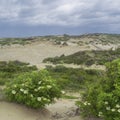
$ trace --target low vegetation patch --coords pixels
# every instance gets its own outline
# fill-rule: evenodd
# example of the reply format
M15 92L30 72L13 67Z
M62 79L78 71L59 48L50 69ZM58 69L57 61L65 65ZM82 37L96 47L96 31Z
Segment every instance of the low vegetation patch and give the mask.
M83 64L89 66L94 64L99 65L103 65L107 62L110 62L115 59L120 58L120 48L119 48L115 50L114 50L94 51L95 50L91 51L82 51L75 53L71 55L65 56L66 55L62 55L59 57L57 56L53 58L47 58L42 61L44 62L50 62L54 64L61 64L65 63L69 64L73 63L79 65Z
M26 63L22 62L15 60L17 61L7 61L9 62L4 61L0 61L0 85L4 85L6 82L10 81L16 77L17 75L22 74L26 72L36 71L37 69L37 67L35 66L30 66L29 63Z
M107 63L107 68L106 77L103 77L95 82L90 83L85 85L85 91L82 95L82 101L78 101L77 104L80 108L83 116L88 116L86 117L92 116L96 116L104 119L105 120L119 120L120 118L120 59L117 59L110 63Z
M30 43L31 39L27 38L29 39L23 38L0 38L0 45L3 46L7 45L8 46L15 44L23 45L28 44Z
M50 66L47 66L46 68L49 73L51 77L57 80L56 82L60 85L61 89L72 91L78 91L82 89L86 81L87 82L92 82L97 80L101 77L104 76L104 71L98 70L86 70L79 68L69 68L62 66L58 66L54 67Z

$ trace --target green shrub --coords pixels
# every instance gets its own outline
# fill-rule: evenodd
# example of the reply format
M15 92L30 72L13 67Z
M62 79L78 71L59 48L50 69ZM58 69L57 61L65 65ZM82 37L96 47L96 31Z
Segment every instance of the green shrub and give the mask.
M106 75L108 75L104 78L101 78L101 80L91 84L87 85L86 91L83 93L82 97L82 101L78 101L77 104L79 105L83 115L89 117L87 116L94 115L92 116L97 116L104 119L105 120L116 120L120 119L120 59L116 60L112 61L114 62L108 63L107 64L107 70Z
M38 108L43 107L48 104L52 103L54 100L54 98L59 98L61 94L61 92L58 86L56 85L55 80L52 79L49 75L47 71L43 70L42 70L38 72L36 72L26 73L22 75L20 75L16 78L7 84L5 91L6 95L6 96L10 101L15 102L26 105L27 106L34 108Z
M73 54L67 56L63 55L65 56L59 56L59 57L57 56L53 58L49 57L51 58L46 58L42 61L44 62L47 63L45 62L50 62L54 64L58 64L63 63L71 64L73 63L78 65L83 64L89 66L90 66L94 64L99 65L103 65L107 62L111 62L112 60L116 60L114 59L120 58L120 48L117 48L117 49L113 51L114 50L100 50L94 51L96 50L88 51L83 51L77 52Z
M7 62L3 61L0 61L0 71L4 72L13 73L23 72L27 72L35 70L37 70L37 67L35 66L29 66L29 63L26 63L22 62L15 60L17 61L11 61Z
M7 61L9 62L4 61L0 61L0 85L3 85L10 80L11 80L15 79L13 78L20 74L22 74L26 72L29 72L38 70L36 66L30 66L29 63L26 63L22 62L15 60L17 61Z
M88 81L91 83L92 81L96 81L97 78L97 80L102 76L104 76L104 71L98 70L85 70L81 68L68 68L64 66L60 65L55 67L49 66L46 67L46 68L49 72L52 77L57 80L57 82L60 86L62 89L67 90L72 90L77 91L81 89L82 88L83 88L85 82Z

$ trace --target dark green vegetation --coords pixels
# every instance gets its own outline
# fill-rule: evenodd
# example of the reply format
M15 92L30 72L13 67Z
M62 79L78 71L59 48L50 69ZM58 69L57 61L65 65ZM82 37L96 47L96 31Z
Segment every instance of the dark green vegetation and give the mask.
M85 34L77 36L71 36L66 34L58 36L50 35L52 36L38 36L34 37L22 38L0 38L0 45L2 46L7 45L18 44L23 45L31 43L37 41L52 41L54 44L59 45L67 45L67 41L68 41L72 39L74 43L77 43L78 45L87 44L100 44L104 45L113 44L120 44L120 34L100 34L97 33L93 34Z
M1 46L8 45L9 46L13 44L18 44L22 45L29 44L32 39L30 38L0 38L0 44Z
M87 82L92 82L97 80L102 76L104 76L104 71L96 70L86 70L78 68L77 69L71 68L67 68L63 66L57 66L55 67L47 66L47 68L46 68L50 75L51 76L55 79L56 79L57 84L59 84L62 89L72 91L78 91L83 88L83 85Z
M117 58L120 58L120 48L115 49L117 50L112 50L96 51L92 50L94 51L82 51L75 53L71 55L66 56L64 55L59 56L61 57L47 58L42 61L45 62L51 62L55 64L67 63L68 64L74 63L75 64L80 65L82 64L90 66L90 65L94 64L99 65L103 65L107 62L109 62Z
M26 63L18 61L11 61L7 62L3 61L0 61L0 85L3 85L7 82L11 80L13 80L13 77L14 79L17 75L22 74L26 72L31 72L29 71L37 70L37 67L35 66L29 66L29 63Z
M101 77L101 79L97 80L96 78L96 82L92 82L88 84L85 85L85 88L82 97L82 101L78 101L78 103L77 103L80 107L82 114L83 115L88 117L92 115L92 116L96 116L104 119L105 120L119 120L120 118L120 59L118 59L111 62L112 63L107 63L106 66L107 68L106 75L105 77Z
M20 75L19 75L14 79L7 84L5 90L5 94L7 99L12 102L17 102L17 103L25 105L32 108L38 108L45 107L45 105L47 105L53 102L54 102L54 98L58 98L60 97L62 92L61 91L53 78L50 77L48 72L45 70L39 70L41 71L36 71L30 72Z
M67 68L63 66L58 66L54 67L50 66L47 66L46 69L49 73L52 78L56 80L56 81L60 86L62 89L69 90L73 90L73 91L81 89L83 84L87 81L91 82L95 80L100 78L100 77L104 75L104 72L99 70L87 70L81 69ZM12 80L19 75L20 75L26 72L36 71L37 70L36 66L29 66L29 64L27 63L25 63L17 61L11 61L7 62L1 61L0 64L0 84L3 85L7 82Z

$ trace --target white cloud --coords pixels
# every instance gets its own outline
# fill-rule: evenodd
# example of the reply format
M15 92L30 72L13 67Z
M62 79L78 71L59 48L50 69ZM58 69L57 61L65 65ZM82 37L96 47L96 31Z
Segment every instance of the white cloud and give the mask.
M53 1L47 0L1 0L0 3L0 21L4 21L3 20L10 22L20 22L25 24L34 25L57 25L70 26L68 25L76 26L86 24L93 24L94 26L94 23L103 24L109 24L119 23L120 13L120 0L74 0L51 0Z

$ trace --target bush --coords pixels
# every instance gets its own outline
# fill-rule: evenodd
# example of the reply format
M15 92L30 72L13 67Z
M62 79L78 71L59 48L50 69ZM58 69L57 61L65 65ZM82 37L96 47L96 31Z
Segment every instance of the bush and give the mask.
M0 61L0 71L5 72L14 73L23 72L27 72L35 70L37 70L37 67L35 66L29 66L29 63L26 63L18 61L11 61L7 62L3 61Z
M38 70L36 66L30 66L29 63L26 63L22 62L15 60L17 61L7 61L9 62L4 61L0 61L0 85L3 85L7 82L14 79L14 76L15 78L18 74L22 74L26 72L29 72Z
M46 67L46 68L49 72L52 77L58 81L56 82L60 85L61 89L68 90L70 90L77 91L84 87L84 83L88 81L91 83L92 81L96 81L97 80L102 76L104 76L104 71L98 70L85 70L81 68L68 68L64 66L60 65L55 67L49 66Z
M15 102L26 105L27 106L34 108L38 108L43 107L48 104L52 103L54 100L54 98L59 98L61 94L61 92L58 86L56 85L55 80L52 79L49 75L47 71L43 70L36 72L26 73L22 75L20 75L12 81L8 83L5 89L6 96L11 102Z
M89 66L93 65L94 64L99 65L103 65L107 62L111 62L111 61L116 59L119 58L120 58L120 48L115 49L114 51L110 49L111 50L100 50L94 51L96 50L88 51L80 51L70 55L66 56L65 55L63 56L58 56L60 57L57 56L53 58L49 57L51 58L47 58L42 61L45 62L50 62L54 64L66 63L69 64L75 64L79 65L83 64Z
M106 75L108 75L104 78L101 78L101 80L97 82L87 85L87 89L86 90L83 94L82 97L82 101L78 101L77 104L79 105L83 115L88 117L89 116L93 115L104 119L105 120L118 120L120 117L120 59L119 59L107 64L107 70Z

